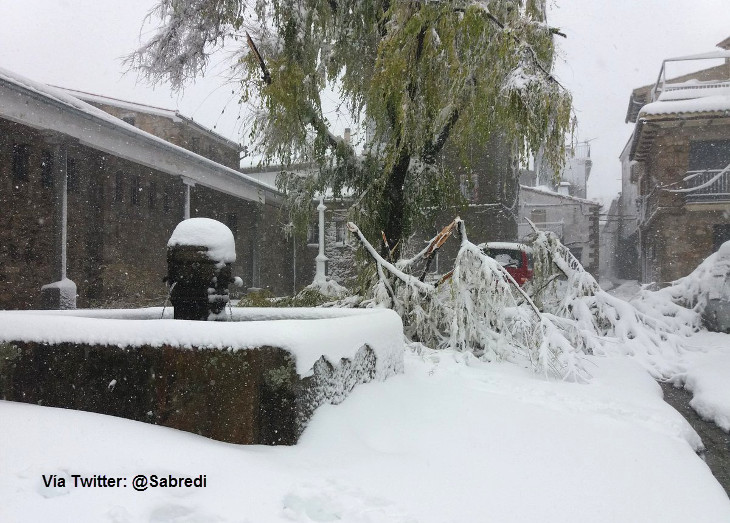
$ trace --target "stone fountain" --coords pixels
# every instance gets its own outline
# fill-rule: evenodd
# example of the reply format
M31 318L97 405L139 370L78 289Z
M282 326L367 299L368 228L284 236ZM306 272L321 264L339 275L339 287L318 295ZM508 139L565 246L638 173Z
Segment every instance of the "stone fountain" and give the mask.
M0 399L94 412L180 429L230 443L281 445L295 444L318 405L340 403L358 384L384 379L403 370L402 322L395 312L385 309L317 309L228 307L228 286L237 280L231 277L231 263L236 259L232 233L222 223L198 218L180 223L168 242L168 282L175 314L161 307L140 309L40 311L0 311ZM223 319L230 321L177 321Z

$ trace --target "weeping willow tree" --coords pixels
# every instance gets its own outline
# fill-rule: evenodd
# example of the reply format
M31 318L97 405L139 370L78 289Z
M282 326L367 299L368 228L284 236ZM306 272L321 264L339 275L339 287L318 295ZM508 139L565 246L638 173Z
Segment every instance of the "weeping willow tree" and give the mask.
M438 206L454 184L436 163L447 141L456 150L475 143L484 143L497 133L511 145L520 159L544 147L546 158L557 167L564 157L565 138L572 126L571 97L552 75L555 29L546 24L545 0L199 0L161 0L149 16L160 23L153 35L127 61L150 82L169 82L176 90L205 72L213 53L222 47L235 48L235 75L240 84L240 103L254 105L247 129L254 150L267 162L308 162L320 167L316 176L281 176L280 187L286 191L293 210L308 211L314 194L328 187L337 195L345 191L353 195L355 216L368 236L383 233L393 245L408 235L423 207ZM358 156L350 145L334 135L323 113L323 90L334 88L351 119L368 127L372 138Z

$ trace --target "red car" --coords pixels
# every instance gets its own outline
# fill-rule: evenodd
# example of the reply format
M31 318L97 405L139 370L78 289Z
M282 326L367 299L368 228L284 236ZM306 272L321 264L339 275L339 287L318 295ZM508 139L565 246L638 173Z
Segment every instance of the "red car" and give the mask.
M531 249L525 245L520 243L500 242L487 242L489 243L478 245L484 253L502 265L515 280L519 285L523 285L533 277L533 266Z

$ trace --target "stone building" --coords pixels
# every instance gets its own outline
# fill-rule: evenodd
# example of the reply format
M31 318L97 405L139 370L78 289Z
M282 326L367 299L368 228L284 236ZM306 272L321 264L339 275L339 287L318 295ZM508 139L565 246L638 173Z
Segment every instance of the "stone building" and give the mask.
M18 309L61 306L60 300L75 290L77 307L161 304L167 294L162 278L166 270L166 242L177 223L186 217L205 216L227 223L235 234L238 259L232 271L243 278L246 287L269 287L277 293L290 293L295 279L290 261L296 255L294 242L285 236L280 210L282 196L274 187L238 172L238 146L174 112L50 87L0 69L0 309ZM299 281L311 280L313 266L301 264Z
M635 124L633 135L622 156L623 186L621 211L624 225L622 236L630 247L633 234L639 251L638 271L641 281L667 283L686 275L730 237L730 71L730 38L717 45L722 49L707 53L664 60L657 83L635 89L630 98L626 120ZM694 66L696 72L670 77L672 68Z

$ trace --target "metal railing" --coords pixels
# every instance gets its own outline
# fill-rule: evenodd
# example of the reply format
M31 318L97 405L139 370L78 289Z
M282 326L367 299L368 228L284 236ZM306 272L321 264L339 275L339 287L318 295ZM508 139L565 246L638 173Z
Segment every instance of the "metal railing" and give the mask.
M730 201L730 171L724 173L716 180L712 183L704 187L702 187L723 171L715 168L715 170L687 171L683 187L686 190L697 187L697 189L685 193L685 202L689 203L702 202L707 202Z

